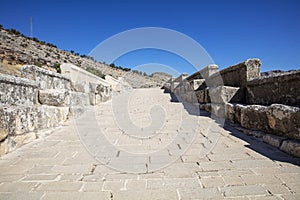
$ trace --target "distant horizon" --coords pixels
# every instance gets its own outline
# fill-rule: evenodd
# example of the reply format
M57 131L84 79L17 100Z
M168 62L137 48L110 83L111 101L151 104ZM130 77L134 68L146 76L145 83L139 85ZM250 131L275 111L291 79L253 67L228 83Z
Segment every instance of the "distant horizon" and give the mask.
M260 1L256 0L244 1L231 0L225 1L218 0L210 1L189 1L185 2L179 1L138 1L134 0L124 1L115 0L102 2L89 0L84 2L80 1L37 1L33 0L25 1L18 0L13 2L5 0L2 3L2 11L0 15L0 22L6 30L12 28L18 30L25 35L30 36L30 20L32 16L33 26L33 36L40 40L55 44L59 49L69 51L73 50L81 54L88 55L97 45L113 35L135 28L148 27L160 27L174 30L186 35L199 43L208 53L219 68L223 69L251 58L259 58L262 62L261 71L281 70L286 71L300 69L298 58L300 54L300 25L299 21L300 17L300 2L296 1L266 0ZM131 52L120 57L113 63L118 66L127 67L133 69L151 63L157 63L163 66L168 66L175 72L180 74L186 72L190 75L196 72L197 68L178 56L157 49L146 49L139 51ZM147 69L143 69L147 74L151 74L152 66ZM13 9L14 14L10 13ZM97 60L101 62L106 60Z

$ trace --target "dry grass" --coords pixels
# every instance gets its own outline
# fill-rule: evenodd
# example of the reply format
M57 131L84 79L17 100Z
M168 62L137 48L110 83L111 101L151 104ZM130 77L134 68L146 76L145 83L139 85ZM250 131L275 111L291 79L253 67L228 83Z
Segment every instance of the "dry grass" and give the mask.
M4 59L2 63L0 63L0 73L5 74L7 74L17 76L21 76L21 69L22 65L20 64L11 64L7 61L5 60Z

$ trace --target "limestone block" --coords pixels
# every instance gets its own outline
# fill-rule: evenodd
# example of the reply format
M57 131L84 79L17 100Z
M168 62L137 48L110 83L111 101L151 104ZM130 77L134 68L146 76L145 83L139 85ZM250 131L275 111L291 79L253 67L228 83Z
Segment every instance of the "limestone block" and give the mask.
M272 104L272 105L268 107L267 113L267 117L269 126L274 133L280 135L287 136L291 138L298 139L300 139L300 108L279 104Z
M281 146L280 147L281 150L297 157L300 157L300 142L296 140L286 140L284 141L283 141Z
M211 114L214 114L212 115L222 118L226 117L225 116L225 104L220 104L213 103L209 104L211 105Z
M259 130L268 131L270 130L267 116L267 108L266 106L254 105L249 105L242 109L241 110L241 126L248 129Z
M63 124L68 118L69 114L69 107L59 107L42 105L38 107L38 128L40 129L44 129L56 127Z
M225 106L225 116L226 120L227 120L233 123L235 122L235 105L234 105L230 103L226 103Z
M199 103L208 103L210 102L210 98L208 89L203 89L205 90L201 90L195 91L195 93Z
M89 83L85 81L82 82L78 83L77 83L74 85L75 89L75 91L85 93L89 93L90 91L90 83Z
M16 106L14 107L4 107L0 108L0 113L2 122L1 127L3 130L3 137L8 131L8 135L18 135L35 130L37 126L37 111L35 106Z
M70 92L70 105L73 106L82 106L89 105L90 103L90 101L89 94L85 93L77 92Z
M68 90L62 89L48 89L46 90L39 90L39 94L38 99L39 97L39 102L44 105L55 106L65 106L70 104L70 94Z
M195 90L196 90L205 83L205 79L193 79L195 80L191 80L190 83L192 89Z
M235 108L235 112L234 121L239 124L241 124L241 116L242 110L246 108L246 106L241 104L236 104Z
M220 86L217 87L209 89L209 93L210 97L212 103L225 104L223 103L233 102L237 102L241 101L242 97L241 91L239 87Z
M266 134L263 136L263 140L264 142L269 144L275 147L279 148L283 140L286 139L286 138L270 134Z
M16 105L32 105L36 103L37 91L38 84L34 81L18 77L7 75L0 74L0 105L4 105L2 106L9 105L9 106Z
M79 117L83 112L84 114L85 108L82 106L71 106L69 109L69 118L73 117L75 118Z

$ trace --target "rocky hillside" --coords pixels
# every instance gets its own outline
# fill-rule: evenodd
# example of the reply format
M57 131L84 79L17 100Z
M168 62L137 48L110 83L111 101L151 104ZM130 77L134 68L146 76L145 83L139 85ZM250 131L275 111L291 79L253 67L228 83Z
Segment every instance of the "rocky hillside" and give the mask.
M0 73L7 73L15 75L19 75L20 66L24 64L33 64L51 70L51 66L58 65L62 63L71 63L85 69L96 69L101 71L105 75L110 75L116 78L122 77L135 88L146 87L161 87L165 81L165 79L160 77L155 76L151 77L132 72L110 67L109 65L97 62L87 56L80 56L77 54L67 52L59 49L53 44L42 42L35 38L31 39L22 35L19 32L1 29L0 32Z

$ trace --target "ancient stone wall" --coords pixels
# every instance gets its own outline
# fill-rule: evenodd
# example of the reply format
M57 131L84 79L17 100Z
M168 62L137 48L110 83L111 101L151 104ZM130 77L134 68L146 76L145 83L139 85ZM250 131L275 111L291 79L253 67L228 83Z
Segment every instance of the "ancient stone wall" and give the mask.
M229 122L239 125L244 132L259 138L263 141L277 147L286 152L296 156L300 157L300 89L300 71L296 71L268 77L260 77L260 69L261 61L258 59L249 59L244 62L231 66L220 71L215 71L218 67L215 65L208 66L179 82L180 77L176 79L176 85L174 88L174 81L171 80L165 84L164 88L168 91L175 94L180 100L195 104L201 109L206 111L218 117L224 118Z
M251 81L247 82L246 99L246 104L256 104L269 105L275 103L279 103L289 105L300 105L300 71L296 71L263 78L255 79Z
M13 76L0 74L0 156L11 151L25 143L29 142L43 135L43 130L47 130L61 125L72 117L80 115L84 110L84 106L97 105L111 98L112 93L110 84L99 82L93 82L81 81L80 84L76 84L67 77L60 74L48 71L32 65L24 65L21 70L22 78ZM79 71L80 76L91 76L87 72Z

